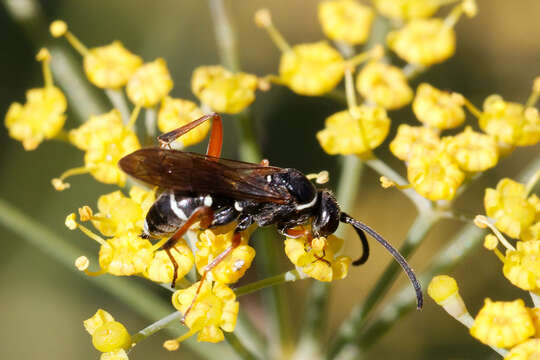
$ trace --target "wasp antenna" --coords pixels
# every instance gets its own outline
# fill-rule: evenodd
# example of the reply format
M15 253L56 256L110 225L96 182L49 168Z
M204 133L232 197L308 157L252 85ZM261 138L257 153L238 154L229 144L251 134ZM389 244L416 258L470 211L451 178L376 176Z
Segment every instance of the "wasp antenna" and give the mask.
M404 270L409 278L416 292L417 304L417 309L421 309L423 305L423 296L421 286L412 269L404 258L397 249L396 249L374 230L362 222L356 220L345 213L341 212L340 221L352 225L356 229L358 234L364 231L366 232L385 247L390 254L391 254ZM364 254L359 260L355 261L355 263L364 258Z
M363 252L361 257L352 263L354 266L358 266L363 264L368 260L369 256L369 244L366 236L364 231L363 230L356 227L354 227L354 228L358 235L362 243Z

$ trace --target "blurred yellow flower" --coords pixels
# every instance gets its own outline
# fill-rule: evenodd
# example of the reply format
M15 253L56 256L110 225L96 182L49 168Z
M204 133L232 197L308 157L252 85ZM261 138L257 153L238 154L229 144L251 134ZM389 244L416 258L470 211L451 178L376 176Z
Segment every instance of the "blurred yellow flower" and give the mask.
M237 282L245 273L250 266L255 256L255 250L247 244L249 239L249 233L242 236L241 244L238 246L217 265L210 272L212 279L221 283L228 284ZM195 263L198 270L201 275L203 274L207 265L211 263L214 259L231 245L234 232L233 230L221 234L211 230L205 230L199 234L199 239L196 244L197 251L195 254Z
M198 332L197 340L215 343L224 340L223 331L229 332L233 332L235 327L239 308L239 304L233 291L226 285L217 282L212 285L210 282L206 281L202 284L199 294L195 295L200 284L199 281L186 289L176 291L172 297L172 304L176 309L185 314L188 309L190 309L184 319L185 325L189 327L190 331L176 340L180 342L186 338Z
M503 271L504 276L514 285L524 290L529 291L538 289L540 284L540 240L532 240L526 242L518 241L516 245L516 250L507 250L506 255L504 260Z
M540 339L534 338L535 339L530 339L513 347L510 351L504 358L504 360L535 360L540 358Z
M157 124L160 131L164 132L168 132L187 124L203 116L204 114L195 103L187 100L171 98L167 96L162 101L160 109L158 113L158 120ZM202 141L210 129L211 123L206 121L174 141L180 144L184 147L192 145Z
M412 106L412 108L418 120L426 125L443 130L458 127L465 121L465 113L463 109L464 100L462 96L455 93L451 93L439 90L432 86L426 83L422 83L418 87Z
M467 127L464 131L456 135L443 138L445 149L454 159L462 170L469 172L477 172L486 170L496 165L498 161L498 150L496 141L491 136L481 133L473 131L471 127Z
M115 40L112 44L89 49L88 53L83 58L83 66L89 81L98 87L108 89L116 89L126 85L129 79L142 64L143 62L141 58L125 49L121 42Z
M361 4L354 0L332 0L319 3L318 8L318 15L323 31L328 38L337 41L342 41L351 44L361 44L365 42L369 35L374 15L373 10L369 7Z
M503 178L497 185L496 189L487 188L484 197L484 205L487 215L496 220L495 225L498 229L513 238L519 238L522 232L530 226L535 219L536 212L535 205L535 197L531 197L527 198L526 190L524 185L507 178Z
M364 67L358 74L356 82L356 87L359 93L367 100L389 110L397 109L406 105L412 100L413 92L407 82L406 78L401 69L384 63L371 62Z
M527 309L524 304L523 300L519 299L512 302L493 302L487 298L483 307L476 317L474 323L470 329L471 335L483 343L492 346L503 348L511 347L523 342L536 333L530 316Z
M438 134L432 128L424 127L415 127L404 124L401 124L398 128L397 134L390 144L390 149L393 154L401 160L406 161L410 158L415 146L420 146L425 151L429 150L436 151L440 145L440 140Z
M504 101L502 97L498 95L491 95L484 100L483 111L479 119L480 128L487 133L493 136L499 141L503 142L510 145L523 146L534 145L540 141L540 118L537 109L531 107L527 108L520 104L511 102Z
M440 5L437 1L429 0L372 0L377 10L382 14L393 19L406 20L429 17L437 11Z
M233 73L220 66L199 66L193 73L191 83L193 93L200 99L202 103L208 106L213 110L217 112L236 114L243 110L255 100L255 92L257 88L258 81L255 75L244 73Z
M282 55L279 67L280 79L285 84L293 91L301 95L314 96L322 95L334 89L341 80L344 74L344 60L338 51L333 48L325 41L303 44L296 45Z
M325 128L317 133L317 138L324 151L331 155L340 154L344 155L351 154L362 154L366 153L380 145L387 136L390 126L390 120L387 116L386 112L383 108L366 106L362 105L351 110L347 110L336 113L327 118L325 122ZM354 111L354 116L350 113Z
M409 182L418 193L429 200L451 200L455 195L457 190L465 178L464 174L459 168L450 155L443 151L434 151L422 152L423 148L416 146L407 166L407 174Z
M154 61L140 66L130 78L126 87L127 96L135 105L143 107L152 107L159 103L170 91L173 87L173 82L170 76L165 59L159 58Z
M444 20L434 18L432 19L423 19L413 20L402 28L398 30L390 32L387 37L388 46L401 58L410 63L424 66L428 66L445 61L455 53L455 34L453 28L445 25Z
M302 272L315 279L321 281L328 282L345 278L348 274L348 270L352 261L350 257L346 256L338 256L334 255L343 247L343 240L333 235L326 238L319 238L311 239L307 237L293 238L286 238L285 243L285 253L292 263L302 270Z
M32 89L26 92L26 101L24 105L16 102L12 103L9 108L5 117L5 125L8 129L10 136L15 139L21 141L25 150L34 150L45 139L49 139L54 137L61 131L66 119L65 113L67 106L67 101L62 91L53 85L52 75L49 67L50 55L46 49L41 49L36 57L38 61L42 61L43 72L45 83L45 87Z
M105 353L101 353L100 360L128 360L128 357L126 352L124 349L120 349L120 350Z

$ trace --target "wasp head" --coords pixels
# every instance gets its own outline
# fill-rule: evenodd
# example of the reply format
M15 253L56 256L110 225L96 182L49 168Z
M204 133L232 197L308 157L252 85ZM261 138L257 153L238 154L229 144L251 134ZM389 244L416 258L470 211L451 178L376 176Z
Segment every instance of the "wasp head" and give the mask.
M333 233L337 230L340 220L340 216L341 212L338 204L332 193L328 190L319 190L317 196L317 205L314 212L314 218L312 224L312 230L314 235L318 237L321 236L327 236Z

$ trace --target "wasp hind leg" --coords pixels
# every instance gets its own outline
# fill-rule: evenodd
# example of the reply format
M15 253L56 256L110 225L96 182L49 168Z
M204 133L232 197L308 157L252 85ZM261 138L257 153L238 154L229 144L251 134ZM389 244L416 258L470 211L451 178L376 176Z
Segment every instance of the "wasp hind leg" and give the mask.
M171 253L171 249L175 247L176 244L179 240L189 229L196 221L200 221L201 228L208 228L211 224L213 220L214 216L213 210L209 207L201 207L196 209L186 221L165 243L161 248L165 251L169 258L173 266L173 277L171 287L174 288L177 279L178 271L178 264Z
M216 113L211 114L202 116L202 117L191 122L181 127L161 135L158 137L161 147L171 147L172 142L201 124L211 119L212 121L212 127L208 146L206 155L220 158L223 140L223 128L221 116Z

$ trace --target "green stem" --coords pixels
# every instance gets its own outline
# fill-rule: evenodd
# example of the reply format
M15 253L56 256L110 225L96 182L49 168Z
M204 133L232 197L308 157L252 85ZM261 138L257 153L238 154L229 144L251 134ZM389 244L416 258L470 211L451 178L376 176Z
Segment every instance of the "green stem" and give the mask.
M216 43L221 62L225 67L234 72L240 71L236 37L235 31L229 17L223 0L208 0L211 15L214 26L214 31L216 39Z
M73 261L84 252L65 241L60 237L1 199L0 200L0 224L41 250L52 258L78 274L88 281L107 292L132 308L139 314L149 319L164 318L171 310L171 305L159 296L150 291L147 286L141 286L125 278L115 277L107 275L96 277L88 277L82 272L76 271ZM225 358L233 355L226 347L219 345L211 347L197 342L193 339L186 342L189 347L204 358L215 359L221 356Z
M132 336L132 346L147 338L152 335L166 327L170 324L175 321L181 321L182 314L178 311L177 311L170 314L148 326L138 332Z
M239 147L238 151L239 153L240 160L248 162L257 163L261 161L262 157L261 151L256 140L255 136L255 132L252 119L248 110L244 110L244 111L237 115L235 123L236 124L240 140Z
M388 291L395 280L401 269L398 263L393 261L386 268L384 272L371 290L363 305L354 307L349 316L342 324L338 331L334 342L328 354L327 359L333 358L347 345L353 342L357 339L359 333L365 324L369 315L377 304ZM432 211L419 214L410 228L406 239L399 251L407 259L418 247L429 231L439 219L438 214ZM407 290L413 294L415 293L408 288Z
M399 185L403 186L407 184L406 180L394 170L384 162L376 158L374 158L366 161L365 163L374 170L381 175L385 176ZM401 190L415 205L420 213L424 212L428 212L432 207L430 201L426 199L421 196L412 188L410 188Z
M151 108L146 108L145 111L145 120L146 136L149 142L151 142L155 141L156 135L156 130L157 112L155 107Z
M447 272L473 252L476 248L482 244L486 230L479 229L475 225L471 224L466 226L456 235L451 240L433 259L431 263L426 270L421 275L419 279L424 289L434 276ZM399 320L406 314L415 308L415 296L410 291L409 287L404 287L394 296L382 310L379 317L367 328L366 327L355 343L350 344L355 346L356 356L372 346ZM529 163L517 177L518 181L525 182L535 173L540 165L540 155ZM348 352L353 353L350 346Z
M105 93L109 99L114 108L117 109L120 113L124 124L127 125L130 120L130 109L123 91L120 89L105 89Z
M246 347L235 334L234 332L224 332L225 339L234 350L237 355L242 359L247 360L255 360L261 357L257 357L249 350Z
M270 277L242 286L238 288L234 289L234 291L237 297L243 296L254 292L259 290L273 286L282 284L288 282L293 282L303 278L300 273L296 270L291 270L281 274Z

